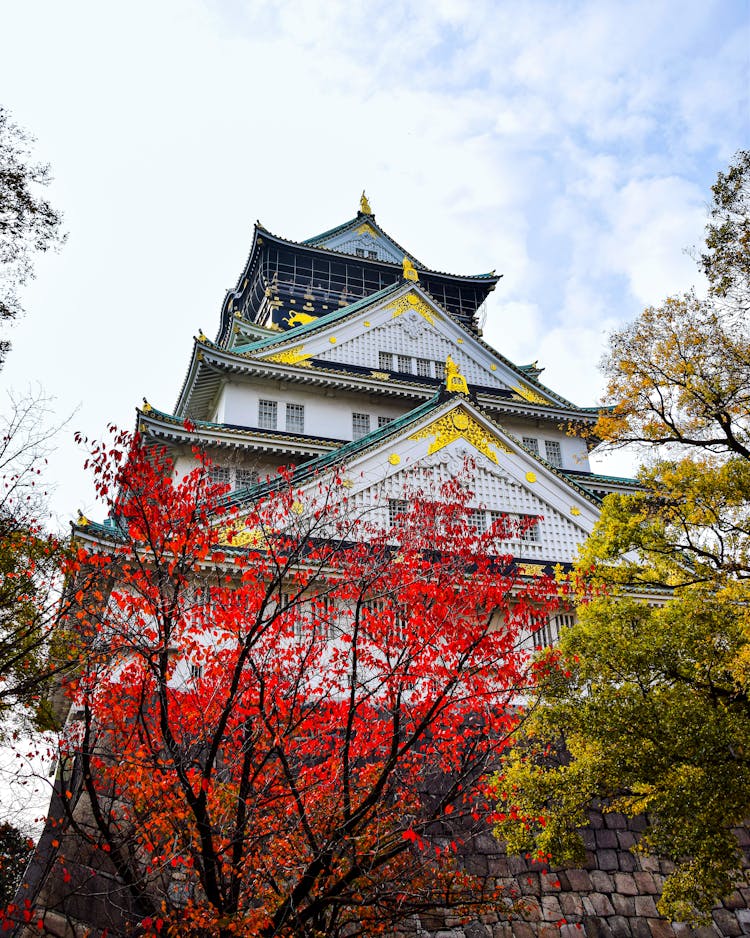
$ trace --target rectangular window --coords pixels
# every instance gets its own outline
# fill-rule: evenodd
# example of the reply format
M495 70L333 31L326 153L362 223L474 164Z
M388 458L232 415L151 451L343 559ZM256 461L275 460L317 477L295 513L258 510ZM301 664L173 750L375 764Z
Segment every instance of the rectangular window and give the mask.
M259 475L257 469L237 468L235 471L235 488L239 489L251 486L257 484L259 480Z
M304 405L292 403L286 403L286 428L287 432L304 433Z
M210 467L209 474L209 478L212 485L230 485L230 468L214 465Z
M486 514L484 510L476 509L471 511L468 517L468 522L471 527L474 528L477 533L481 534L485 532L486 528Z
M379 368L382 370L389 371L393 369L393 355L389 352L379 351Z
M367 253L368 258L373 259L377 259L378 255L376 250L369 250Z
M404 373L412 373L412 360L410 356L398 355L397 358L397 371Z
M537 543L541 541L539 526L541 521L538 517L530 515L520 515L519 520L525 527L519 536L521 541L525 543Z
M523 445L529 450L536 455L539 455L539 450L538 439L527 436L523 436L522 439Z
M360 257L364 257L365 256L365 252L363 248L355 248L355 252L356 256Z
M389 517L389 524L391 527L398 526L402 523L403 519L401 516L405 515L409 509L409 505L407 501L403 499L389 499L388 505Z
M394 418L390 416L378 415L377 420L378 428L382 428L392 422Z
M370 431L370 414L356 413L356 412L352 414L352 436L353 440L357 440L367 435Z
M275 430L277 427L277 413L278 407L276 401L268 400L259 400L258 417L258 426L262 429L270 429Z
M418 376L427 377L431 377L430 361L425 359L417 358L416 361L416 372Z
M545 449L546 459L553 467L562 468L561 444L557 441L545 440Z
M434 373L436 378L440 380L444 380L445 376L445 362L441 361L434 361Z

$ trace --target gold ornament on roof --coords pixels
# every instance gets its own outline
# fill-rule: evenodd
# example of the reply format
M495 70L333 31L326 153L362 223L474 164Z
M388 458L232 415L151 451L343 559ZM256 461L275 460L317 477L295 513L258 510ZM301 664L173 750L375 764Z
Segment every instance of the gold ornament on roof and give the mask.
M468 394L468 386L465 377L461 375L458 367L449 354L446 359L445 367L446 385L446 389L450 392Z
M143 405L141 409L142 413L149 413L153 409L152 407L145 397L143 399Z
M90 520L79 510L77 519L76 524L79 527L84 527L90 525Z
M360 210L362 214L369 215L373 215L371 207L364 190L363 189L360 201Z
M392 310L392 318L395 319L404 314L412 310L416 312L426 320L430 325L434 325L435 319L435 313L433 309L414 292L410 292L389 304L384 307L387 310Z
M520 397L530 403L543 405L550 404L548 400L532 389L520 386L512 386L512 390Z
M507 446L478 423L473 416L462 408L458 408L434 421L408 438L412 441L433 437L426 454L431 455L459 438L464 439L494 463L498 463L497 449L507 453L511 452Z
M266 361L292 365L302 365L305 367L312 367L309 361L311 354L304 351L304 346L301 345L296 347L277 353L271 355L264 359Z
M207 336L203 333L202 329L199 330L198 341L202 343L209 341Z
M417 270L409 259L405 255L402 261L403 270L402 275L404 279L414 282L418 282L419 279Z

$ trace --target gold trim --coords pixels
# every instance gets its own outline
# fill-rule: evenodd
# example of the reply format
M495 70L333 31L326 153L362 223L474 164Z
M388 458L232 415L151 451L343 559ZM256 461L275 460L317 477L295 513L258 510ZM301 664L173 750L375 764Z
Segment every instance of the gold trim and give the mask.
M356 233L360 235L367 234L374 238L378 238L379 236L378 232L368 223L364 223L356 228Z
M518 386L512 386L512 390L523 399L531 403L547 405L550 404L550 401L535 391L531 389Z
M496 464L499 462L495 448L507 453L513 452L503 442L489 433L464 408L459 407L444 415L409 437L410 441L434 437L427 450L428 455L433 454L459 438L463 438L476 449Z
M526 481L532 484L537 481L537 477L535 473L531 471L528 471L525 476Z
M396 453L392 453L388 458L389 463L394 466L398 465L401 461L401 457Z
M385 310L392 310L392 320L397 318L410 310L414 310L418 313L431 325L435 325L435 316L434 311L413 291L411 291L404 296L385 306Z
M419 279L417 270L408 258L405 255L402 261L402 275L404 279L415 282Z
M311 367L310 359L312 355L304 352L304 346L301 345L294 348L271 355L264 359L264 361L295 365L300 363L304 367Z

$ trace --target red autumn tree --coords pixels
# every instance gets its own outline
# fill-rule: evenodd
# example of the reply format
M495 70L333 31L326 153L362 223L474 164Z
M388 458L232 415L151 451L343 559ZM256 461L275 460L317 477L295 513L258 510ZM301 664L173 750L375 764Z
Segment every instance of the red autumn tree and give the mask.
M109 901L123 910L109 934L137 925L146 934L294 936L374 934L421 909L447 906L466 911L488 902L480 887L459 871L455 853L488 811L483 780L520 718L519 702L528 685L528 635L550 614L556 590L543 579L525 583L502 550L506 521L481 534L471 525L471 491L460 479L429 496L414 489L403 503L390 504L392 525L377 524L378 512L351 497L341 474L299 483L287 472L261 486L243 503L211 483L204 464L179 480L168 457L122 435L112 450L94 446L91 461L102 498L111 502L111 526L86 528L67 574L77 609L65 624L69 653L81 662L67 689L72 709L60 755L55 869L63 888L47 888L47 909L74 915L75 898L92 888L80 866L115 874L120 886L107 885Z

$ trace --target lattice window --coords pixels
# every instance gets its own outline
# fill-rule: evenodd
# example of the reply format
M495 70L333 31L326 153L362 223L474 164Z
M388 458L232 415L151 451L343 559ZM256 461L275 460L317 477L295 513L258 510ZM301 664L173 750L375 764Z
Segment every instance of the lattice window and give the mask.
M523 436L522 439L523 445L529 450L536 455L539 455L539 444L537 439L532 437L527 436Z
M418 376L425 377L431 377L431 364L429 360L420 358L416 358L416 372Z
M258 483L259 479L259 474L256 469L238 468L235 471L235 487L239 489L242 488L249 487Z
M522 514L519 519L522 525L526 525L524 529L518 533L521 541L527 543L536 543L540 542L541 538L539 527L539 519L532 515Z
M362 248L355 248L355 252L356 256L365 258L365 250Z
M403 499L389 499L388 504L388 511L389 523L390 527L399 526L403 523L403 516L409 511L409 502Z
M378 415L377 420L378 428L382 428L390 423L394 420L394 417L381 415Z
M293 403L286 403L286 428L287 432L304 433L304 405Z
M553 466L558 468L562 468L562 461L561 446L558 441L544 440L546 460Z
M470 526L475 529L476 532L481 534L485 532L486 528L486 513L484 510L476 509L470 512L467 519Z
M440 380L445 380L445 361L433 361L434 369L434 373L436 378Z
M258 411L258 426L262 429L271 429L275 430L277 427L277 421L278 405L276 401L270 400L259 400Z
M352 415L352 436L353 440L357 440L367 435L370 431L370 415L368 414L354 412Z
M378 255L376 250L368 250L367 253L368 258L373 259L377 259Z
M389 371L393 370L393 355L389 352L379 351L378 362L379 360L379 368L385 371Z
M231 473L229 468L227 467L212 465L209 471L209 476L210 482L214 485L220 485L229 486L231 483Z
M412 360L410 356L398 355L397 358L397 371L404 373L412 373Z

